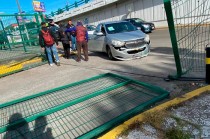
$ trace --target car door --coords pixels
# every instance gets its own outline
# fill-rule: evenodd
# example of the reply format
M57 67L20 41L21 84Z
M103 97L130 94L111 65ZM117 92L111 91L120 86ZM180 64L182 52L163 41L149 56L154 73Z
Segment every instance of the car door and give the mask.
M102 24L99 24L96 28L96 29L92 35L89 35L89 39L88 46L89 51L99 52L103 52L103 48L105 44L105 36L106 35L102 34L101 29Z

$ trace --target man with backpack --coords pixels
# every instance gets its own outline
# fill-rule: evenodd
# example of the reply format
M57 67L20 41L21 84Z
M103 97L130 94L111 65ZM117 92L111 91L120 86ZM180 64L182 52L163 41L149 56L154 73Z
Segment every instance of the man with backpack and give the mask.
M55 61L58 67L59 65L60 67L60 62L56 47L60 47L58 46L58 42L57 39L54 33L46 27L46 23L44 22L42 22L41 25L42 27L39 33L39 43L42 49L46 51L46 55L47 55L50 66L53 66L53 57L55 57Z
M79 21L78 20L77 25L76 27L67 29L66 32L76 32L76 36L77 48L77 56L78 56L76 61L79 62L81 61L81 49L83 49L83 52L85 57L85 61L88 61L89 60L88 55L88 34L87 30L83 25L81 21Z

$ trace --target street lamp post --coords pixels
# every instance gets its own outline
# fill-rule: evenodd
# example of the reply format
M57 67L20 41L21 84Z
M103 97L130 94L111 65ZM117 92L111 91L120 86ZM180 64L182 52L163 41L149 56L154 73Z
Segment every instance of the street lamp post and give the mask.
M18 7L19 13L23 13L22 12L20 5L19 0L16 0L17 5Z

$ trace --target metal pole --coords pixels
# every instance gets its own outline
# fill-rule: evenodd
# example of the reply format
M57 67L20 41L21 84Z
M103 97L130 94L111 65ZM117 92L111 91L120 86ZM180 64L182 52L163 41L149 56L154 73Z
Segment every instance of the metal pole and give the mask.
M206 47L206 83L209 84L210 84L210 45L209 43Z
M23 48L24 46L24 51L27 52L27 50L25 46L24 39L22 35L22 32L20 28L19 28L20 35L22 40ZM18 17L16 16L17 23L19 27L20 27L19 20L18 22Z
M16 1L18 7L19 13L23 13L22 12L19 1L17 0Z
M182 74L182 69L180 59L178 47L176 35L174 21L172 9L171 4L171 0L164 0L164 5L166 12L167 19L168 23L169 30L172 44L172 47L174 55L177 71L177 77L174 78L180 78Z

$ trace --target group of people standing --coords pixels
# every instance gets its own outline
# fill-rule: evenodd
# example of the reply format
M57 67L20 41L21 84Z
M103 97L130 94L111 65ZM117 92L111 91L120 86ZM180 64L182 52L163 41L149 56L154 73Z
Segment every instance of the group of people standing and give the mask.
M88 61L88 35L87 30L83 25L81 21L78 21L76 26L72 24L72 22L70 19L66 27L63 23L59 23L59 26L57 25L52 21L50 23L48 27L46 22L42 22L41 25L41 29L39 33L39 43L42 49L46 53L48 60L50 66L53 66L54 60L58 67L59 65L60 67L60 62L57 50L57 48L60 48L58 41L61 41L63 46L64 52L64 57L67 59L71 58L70 57L70 51L77 51L77 57L76 61L79 62L81 61L81 49L83 49L84 57L86 58L83 60Z

